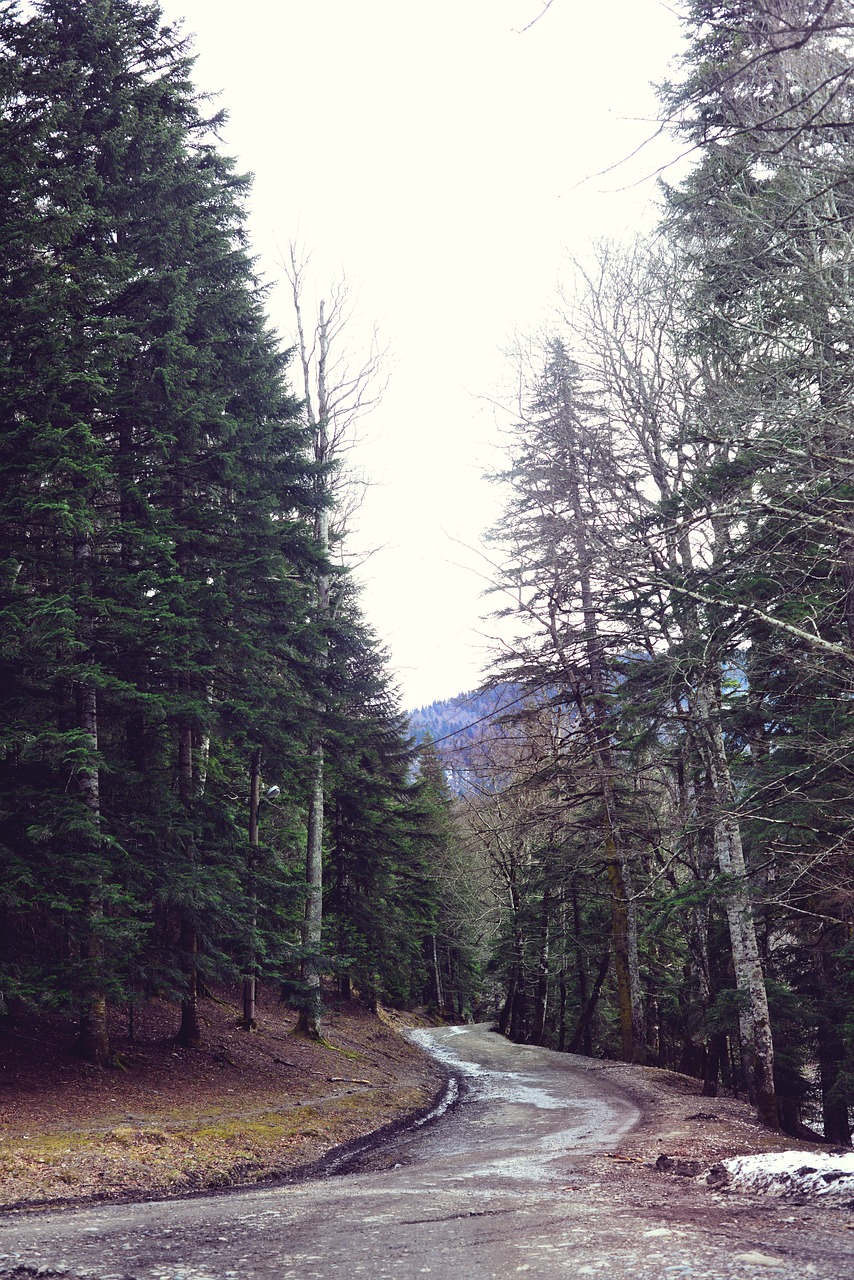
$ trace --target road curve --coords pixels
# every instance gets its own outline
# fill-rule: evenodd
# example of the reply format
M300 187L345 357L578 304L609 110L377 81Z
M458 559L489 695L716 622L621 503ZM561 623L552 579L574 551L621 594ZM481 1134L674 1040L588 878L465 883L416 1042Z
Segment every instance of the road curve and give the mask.
M789 1280L843 1280L854 1275L854 1250L845 1254L826 1244L771 1249L700 1214L629 1195L609 1174L607 1155L640 1117L635 1105L592 1071L578 1068L571 1056L513 1044L480 1026L417 1032L423 1045L443 1060L464 1082L462 1105L403 1135L388 1146L362 1154L359 1172L312 1182L189 1199L8 1216L0 1226L0 1275L83 1275L106 1280L322 1280L337 1278L461 1280L539 1280L556 1276L599 1276L614 1280L749 1280L761 1276ZM664 1179L655 1187L670 1188L674 1180Z

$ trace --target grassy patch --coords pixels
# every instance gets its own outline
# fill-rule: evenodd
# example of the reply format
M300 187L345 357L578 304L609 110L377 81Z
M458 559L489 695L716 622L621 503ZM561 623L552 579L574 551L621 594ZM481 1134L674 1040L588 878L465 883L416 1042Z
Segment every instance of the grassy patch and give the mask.
M344 1094L310 1105L295 1105L242 1116L212 1108L208 1099L202 1115L175 1108L165 1125L161 1116L158 1126L117 1126L104 1132L68 1131L0 1144L0 1189L4 1203L37 1202L92 1196L120 1197L128 1194L231 1185L259 1180L312 1160L330 1148L381 1125L400 1114L426 1104L431 1089L406 1087L392 1090L380 1100L360 1094Z

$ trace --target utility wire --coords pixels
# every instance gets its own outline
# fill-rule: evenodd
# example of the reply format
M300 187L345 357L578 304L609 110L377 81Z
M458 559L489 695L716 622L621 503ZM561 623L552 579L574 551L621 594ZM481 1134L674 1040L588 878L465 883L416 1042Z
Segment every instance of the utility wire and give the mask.
M518 698L497 708L473 721L468 724L446 734L441 737L433 739L433 744L436 745L457 736L478 725L494 718L496 714L504 711L525 701L536 689L526 691Z

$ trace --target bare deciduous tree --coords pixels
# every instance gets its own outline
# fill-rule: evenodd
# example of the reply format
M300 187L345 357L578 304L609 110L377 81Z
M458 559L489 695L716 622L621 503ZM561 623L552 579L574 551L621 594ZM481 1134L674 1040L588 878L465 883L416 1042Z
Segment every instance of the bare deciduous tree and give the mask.
M355 360L348 349L348 326L352 323L353 306L346 280L331 286L328 299L320 299L313 320L306 317L307 261L291 242L284 267L291 289L302 383L304 419L309 430L315 473L314 533L319 562L315 577L314 625L318 634L318 660L321 688L316 699L316 722L310 741L310 773L306 844L306 904L303 931L305 1002L300 1014L300 1030L313 1039L321 1036L321 996L320 992L323 903L324 762L324 718L327 711L323 683L329 650L329 630L335 620L336 602L334 557L340 561L347 523L358 505L362 483L345 465L345 459L358 442L358 425L363 415L375 406L383 390L380 381L382 359L375 333L369 343L367 355Z

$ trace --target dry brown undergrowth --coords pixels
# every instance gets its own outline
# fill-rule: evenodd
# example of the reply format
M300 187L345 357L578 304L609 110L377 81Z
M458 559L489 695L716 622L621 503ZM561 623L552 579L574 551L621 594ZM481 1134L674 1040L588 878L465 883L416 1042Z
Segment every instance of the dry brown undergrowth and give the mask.
M137 1011L132 1041L124 1018L111 1028L119 1066L102 1072L75 1059L70 1055L71 1026L60 1017L22 1017L0 1028L0 1206L118 1198L135 1193L178 1193L199 1188L253 1183L308 1163L329 1149L429 1104L442 1081L434 1064L393 1030L407 1015L375 1016L354 1002L329 1008L323 1025L328 1045L309 1042L293 1034L296 1015L268 991L259 1005L259 1029L251 1034L240 1029L237 997L233 991L203 1002L202 1016L206 1045L200 1050L182 1050L173 1044L178 1015L174 1006L158 1000Z

